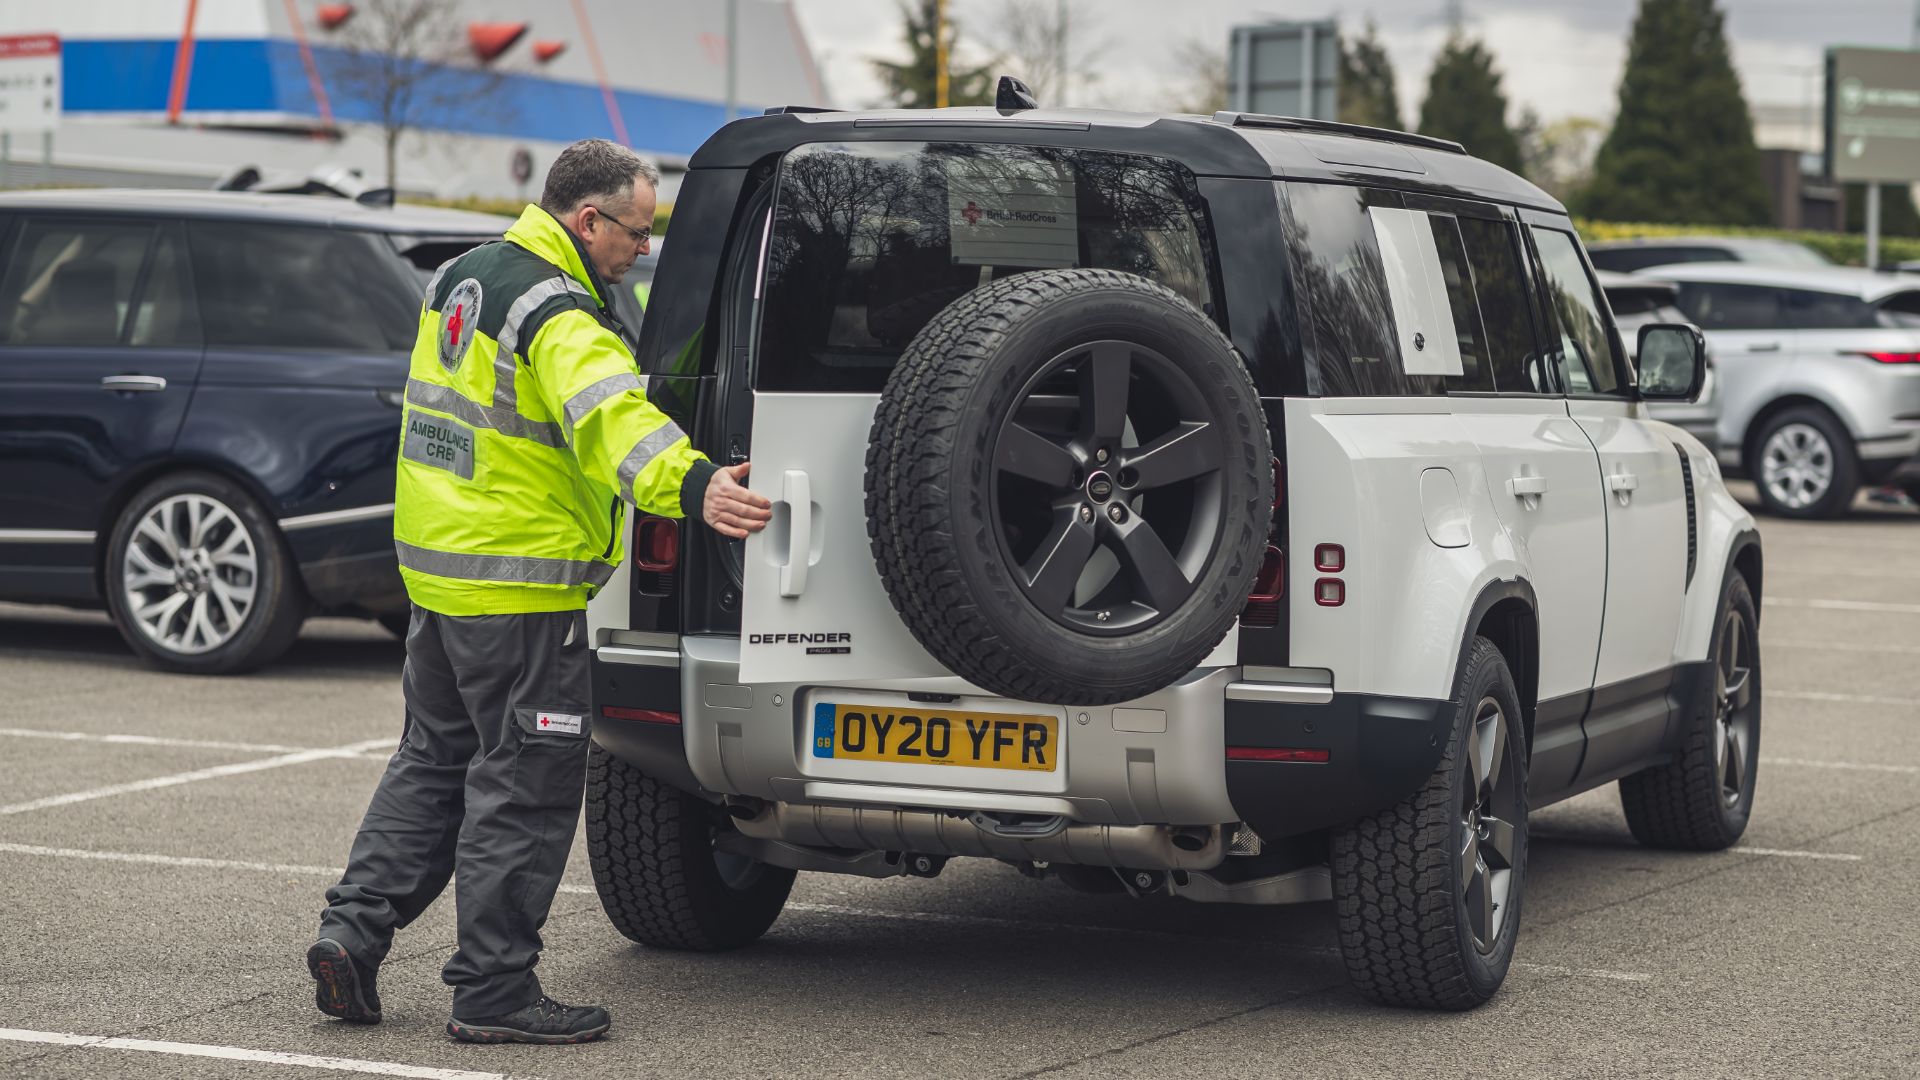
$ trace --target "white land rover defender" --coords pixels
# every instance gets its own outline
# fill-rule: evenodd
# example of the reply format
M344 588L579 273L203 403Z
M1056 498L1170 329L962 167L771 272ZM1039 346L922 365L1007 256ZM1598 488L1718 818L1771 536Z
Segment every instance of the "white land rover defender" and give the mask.
M1529 810L1616 780L1635 837L1663 848L1721 849L1740 837L1752 805L1759 736L1761 547L1749 516L1725 491L1713 456L1680 429L1648 419L1646 401L1697 394L1704 348L1690 326L1642 327L1634 371L1565 210L1544 192L1446 141L1263 115L1165 116L1040 109L1004 83L1000 108L858 113L783 109L728 125L693 156L638 349L654 397L716 461L753 460L752 486L775 501L773 524L742 545L656 517L636 521L627 564L594 603L594 746L586 805L592 872L613 924L646 945L713 951L751 943L777 918L797 871L931 877L956 855L1001 860L1073 886L1261 905L1332 899L1351 978L1372 1000L1459 1009L1488 1000L1508 970L1523 912Z

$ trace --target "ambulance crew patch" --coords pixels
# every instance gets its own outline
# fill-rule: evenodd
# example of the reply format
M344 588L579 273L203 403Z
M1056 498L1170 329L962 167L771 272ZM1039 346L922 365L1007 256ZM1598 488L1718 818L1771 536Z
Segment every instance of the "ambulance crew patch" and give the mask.
M438 354L443 367L450 373L457 371L470 346L479 318L482 300L482 287L476 279L468 278L455 285L442 309Z

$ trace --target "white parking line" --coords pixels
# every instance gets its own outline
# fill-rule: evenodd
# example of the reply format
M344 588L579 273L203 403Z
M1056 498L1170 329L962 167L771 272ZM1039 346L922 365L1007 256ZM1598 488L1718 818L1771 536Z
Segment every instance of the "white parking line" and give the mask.
M214 749L261 753L289 753L318 748L288 745L262 744L208 740L180 739L131 734L95 733L0 727L0 737L45 739L49 740L179 748Z
M1920 614L1920 604L1892 603L1848 600L1766 597L1763 602L1764 606L1797 607L1824 610L1874 612L1908 614Z
M1896 765L1869 763L1841 762L1794 758L1764 757L1759 760L1763 765L1896 773L1901 774L1920 774L1920 766Z
M1799 850L1785 850L1740 846L1727 850L1731 854L1773 857L1798 858L1819 860L1858 862L1863 860L1862 856L1855 854L1836 853Z
M1897 706L1906 707L1920 707L1920 701L1913 698L1810 691L1785 691L1769 690L1764 692L1768 699L1780 698L1785 699L1842 703Z
M1246 942L1165 931L1060 923L947 913L873 909L843 905L789 901L785 910L800 913L941 924L1050 931L1091 931L1103 934L1142 937L1186 943L1211 943L1244 947ZM197 868L246 870L338 878L341 868L50 847L0 842L0 853L97 861L164 865ZM1515 967L1544 974L1567 975L1615 981L1644 982L1654 978L1650 973L1578 968L1516 961ZM1323 956L1338 955L1335 949L1272 943L1266 948ZM559 892L577 895L598 895L591 885L561 884Z
M397 1063L259 1050L207 1044L185 1043L0 1028L0 1040L87 1048L134 1051L282 1065L307 1068L434 1080L506 1080L505 1074L410 1065Z
M1769 638L1763 635L1762 646L1801 649L1815 649L1851 653L1874 654L1920 655L1920 646L1896 644L1872 644L1842 643L1826 641L1788 640Z
M104 798L322 760L353 757L373 748L392 745L392 738L381 738L334 748L311 749L256 761L236 763L39 799L0 807L0 817Z

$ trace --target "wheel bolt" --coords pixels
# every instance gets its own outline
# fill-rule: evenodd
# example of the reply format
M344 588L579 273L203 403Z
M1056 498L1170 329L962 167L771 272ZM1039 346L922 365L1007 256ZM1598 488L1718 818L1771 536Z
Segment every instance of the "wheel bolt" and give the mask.
M1080 521L1084 523L1090 523L1094 516L1092 508L1086 505L1082 505L1079 509L1078 514Z
M1109 459L1109 451L1104 448L1096 449L1095 456L1095 460L1104 465Z
M1121 523L1125 521L1127 516L1125 508L1121 503L1113 503L1108 510L1108 516L1111 521L1115 523Z

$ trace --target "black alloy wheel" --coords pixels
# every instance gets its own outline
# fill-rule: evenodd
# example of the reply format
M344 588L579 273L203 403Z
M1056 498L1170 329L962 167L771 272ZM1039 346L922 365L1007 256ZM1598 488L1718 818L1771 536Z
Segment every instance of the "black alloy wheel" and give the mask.
M1481 697L1467 735L1468 776L1461 788L1458 875L1461 897L1476 948L1484 955L1492 951L1512 907L1511 898L1516 861L1515 850L1520 787L1513 758L1507 752L1510 719L1495 695Z
M1187 603L1225 523L1221 466L1227 460L1218 429L1192 377L1158 351L1127 341L1103 340L1077 346L1053 358L1031 378L994 446L993 526L1027 599L1049 618L1083 634L1117 635L1149 628ZM1060 418L1070 402L1071 430L1047 431L1047 418ZM1049 392L1071 388L1070 396Z

